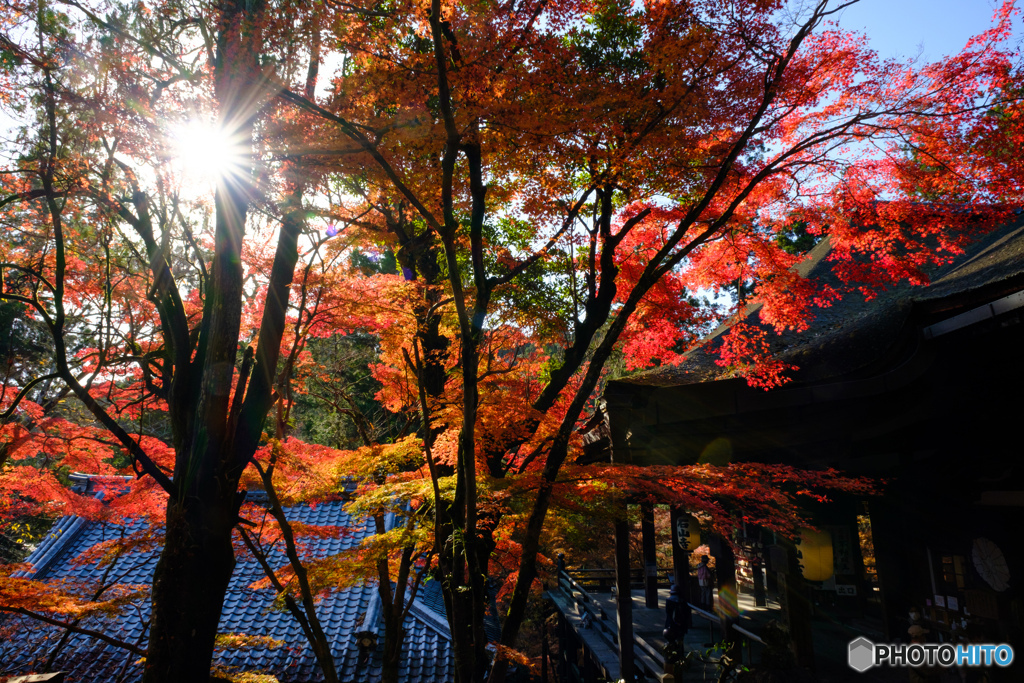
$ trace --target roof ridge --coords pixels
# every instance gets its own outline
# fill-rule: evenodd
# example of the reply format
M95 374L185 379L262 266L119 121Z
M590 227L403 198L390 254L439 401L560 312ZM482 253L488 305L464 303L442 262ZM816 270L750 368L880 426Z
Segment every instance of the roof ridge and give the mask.
M47 537L25 561L33 566L32 570L15 572L15 576L39 580L52 568L56 561L79 535L87 523L88 519L76 515L61 517L57 525L48 532Z
M29 571L18 571L13 574L18 577L39 580L51 569L55 562L78 536L89 520L77 515L62 516L51 528L43 542L26 558L25 562L33 565L33 569ZM94 475L86 475L79 473L73 473L70 477L80 485L85 485L84 495L89 495L102 501L104 497L104 491L89 492L88 485Z
M451 641L452 637L447 620L442 619L439 615L420 601L416 596L408 606L408 614L416 618L436 631L445 639Z

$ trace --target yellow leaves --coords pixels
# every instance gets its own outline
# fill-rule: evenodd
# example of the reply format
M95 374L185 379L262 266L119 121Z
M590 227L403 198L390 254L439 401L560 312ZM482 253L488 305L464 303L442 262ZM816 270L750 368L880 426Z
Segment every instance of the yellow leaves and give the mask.
M419 476L397 477L381 485L367 484L361 487L353 500L346 508L350 515L356 518L392 514L404 515L409 513L407 508L411 507L414 512L421 513L428 509L433 499L432 486L428 476ZM447 480L443 479L439 483L443 492Z
M303 564L310 587L314 594L322 596L326 593L364 585L367 581L376 579L378 575L378 564L382 561L386 562L391 576L396 576L403 551L411 546L416 554L426 553L430 545L431 536L428 530L415 526L409 528L401 525L382 534L370 535L358 547L346 549L329 556L305 560ZM275 569L275 575L287 592L298 597L298 588L294 567L289 564ZM252 584L253 589L268 589L273 585L267 577Z
M215 645L217 648L228 649L271 649L281 647L285 645L284 641L267 636L241 633L220 633L216 635ZM272 679L276 681L274 677L262 677L268 679ZM250 679L255 683L256 679Z
M211 675L216 677L217 680L226 680L232 683L279 683L279 679L273 675L255 672L239 672L220 665L214 665L211 669Z
M424 458L422 440L415 436L407 436L393 443L387 444L375 444L363 447L351 452L351 456L338 463L341 468L338 473L361 480L378 481L389 475L420 468L425 462Z
M389 565L392 577L397 571L401 554L407 548L414 548L414 554L425 554L429 549L432 539L432 533L422 525L413 525L408 527L401 524L386 532L367 537L364 541L360 550L363 561L371 562L374 567L380 561L386 561Z

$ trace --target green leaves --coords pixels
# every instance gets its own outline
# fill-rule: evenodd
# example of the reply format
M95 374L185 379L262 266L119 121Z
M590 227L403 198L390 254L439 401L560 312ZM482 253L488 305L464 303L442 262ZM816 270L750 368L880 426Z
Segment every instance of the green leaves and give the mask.
M584 19L587 27L570 33L567 42L575 48L585 69L611 77L617 73L636 74L647 68L642 47L643 29L633 8L632 3L627 0L602 0L596 3L596 11Z

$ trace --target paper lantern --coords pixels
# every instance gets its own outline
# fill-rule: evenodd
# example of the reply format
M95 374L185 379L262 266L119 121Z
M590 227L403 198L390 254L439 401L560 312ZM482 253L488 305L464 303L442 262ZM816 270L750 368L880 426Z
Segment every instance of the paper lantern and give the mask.
M804 578L809 581L825 581L832 577L834 573L833 551L831 535L824 531L816 531L801 528L799 549L802 555L801 564Z
M680 514L676 520L677 532L677 537L681 546L685 547L685 550L692 551L701 545L700 525L695 517L689 514Z

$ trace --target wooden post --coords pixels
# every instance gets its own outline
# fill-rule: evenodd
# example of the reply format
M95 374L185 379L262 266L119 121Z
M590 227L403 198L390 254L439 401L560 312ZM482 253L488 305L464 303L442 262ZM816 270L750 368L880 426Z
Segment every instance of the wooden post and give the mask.
M688 541L688 525L692 522L685 511L677 507L672 507L670 513L670 520L672 535L673 580L676 587L678 599L682 605L694 601L690 593L690 575Z
M763 544L763 531L761 527L753 525L749 527L745 526L747 538L751 551L750 562L752 577L755 606L767 606L767 594L764 577Z
M737 639L737 633L730 627L738 618L738 594L735 573L735 556L728 541L720 536L714 535L711 540L710 549L715 558L718 595L717 613L721 618L722 637L725 642L732 643Z
M556 674L557 681L567 681L569 675L568 656L568 642L569 638L568 633L569 628L565 616L558 610L557 617L558 656Z
M788 540L780 537L780 545L786 550L786 559L785 574L779 576L779 597L782 604L784 617L789 630L798 665L814 671L814 653L811 626L811 611L805 583L802 574L795 544Z
M767 606L767 594L765 584L760 548L755 548L751 560L751 567L752 573L754 598L756 606Z
M869 510L878 577L880 584L883 622L885 638L889 641L906 638L906 617L912 604L923 607L918 601L922 593L927 594L926 590L921 589L921 580L914 581L914 568L921 566L913 561L915 552L923 553L919 542L913 540L913 507L899 503L898 497L887 491L886 495L870 502Z
M634 669L632 609L631 582L629 560L629 544L630 528L626 513L626 506L622 505L621 518L614 522L617 611L619 647L620 678L631 683L634 679Z
M541 671L541 679L542 683L549 683L548 666L549 651L547 622L546 619L541 621L542 633L542 648Z
M658 609L658 588L656 546L654 519L654 509L653 504L643 502L640 506L641 514L641 525L642 549L644 568L645 607L653 609Z

